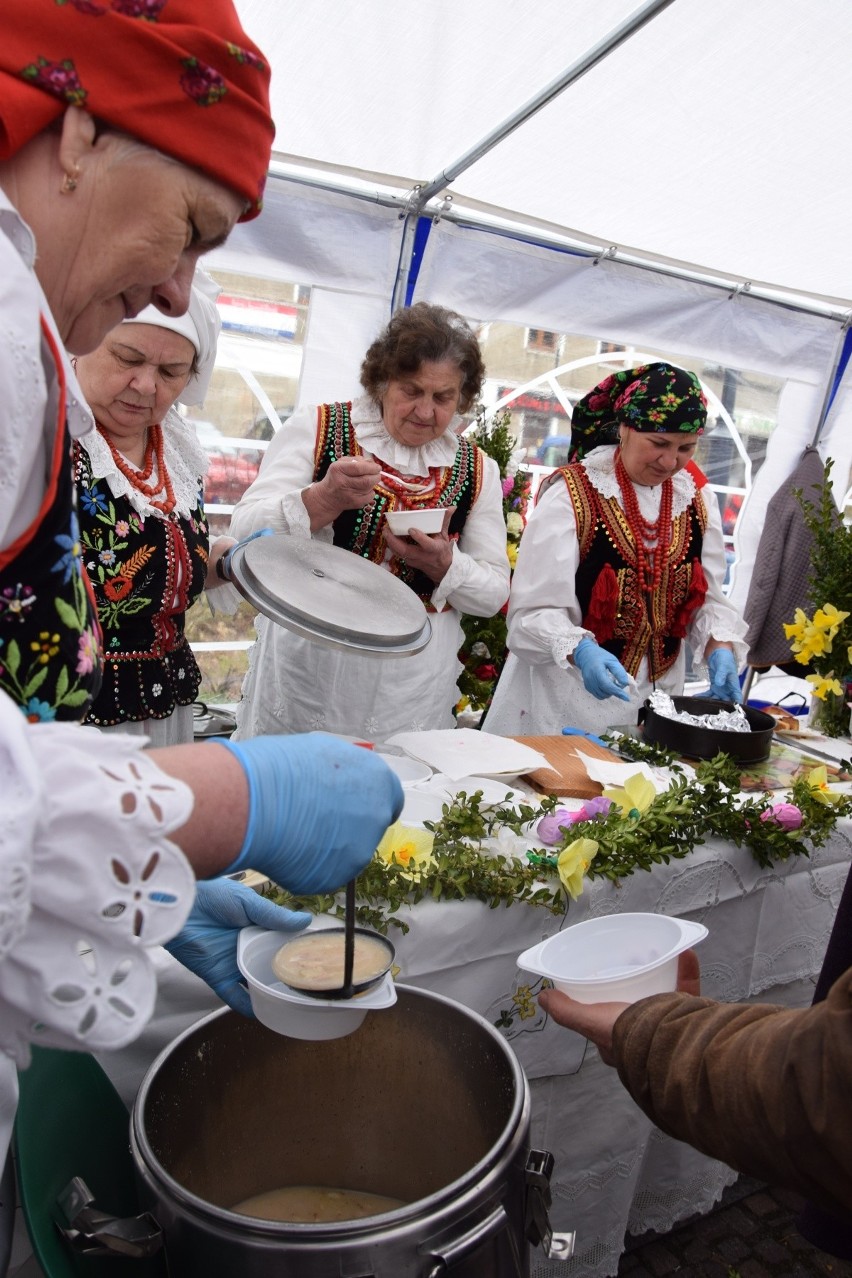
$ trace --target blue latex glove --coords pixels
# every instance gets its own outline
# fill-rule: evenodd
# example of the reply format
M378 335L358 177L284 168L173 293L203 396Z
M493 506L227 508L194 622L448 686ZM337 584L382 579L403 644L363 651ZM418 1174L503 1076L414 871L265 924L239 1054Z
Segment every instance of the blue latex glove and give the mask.
M216 565L217 573L223 580L231 581L231 557L234 551L246 545L257 538L275 535L275 530L268 528L263 528L238 541L223 554Z
M246 1016L253 1016L250 999L237 964L237 943L240 929L252 925L283 932L299 931L309 924L313 916L305 912L293 912L277 905L230 878L219 878L197 884L195 903L183 930L164 947L179 961L206 982L234 1010Z
M717 648L712 651L707 661L710 680L710 687L706 693L698 694L702 697L737 703L742 703L742 692L739 682L737 666L732 652L726 648Z
M630 701L629 694L624 691L630 680L629 675L614 655L601 647L591 638L586 637L578 644L573 653L574 664L580 671L585 689L597 699L602 700L614 696L624 701Z
M228 872L249 868L267 873L274 882L300 895L335 891L357 875L371 859L385 831L398 817L405 801L400 780L379 755L324 733L264 736L237 742L230 740L219 743L233 753L245 771L249 786L249 814L243 848Z

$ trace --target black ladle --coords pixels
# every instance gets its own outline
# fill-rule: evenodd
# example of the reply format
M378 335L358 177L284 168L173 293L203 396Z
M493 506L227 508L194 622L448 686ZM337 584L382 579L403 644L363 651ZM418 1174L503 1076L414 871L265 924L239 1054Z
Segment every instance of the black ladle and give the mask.
M341 998L351 998L353 994L353 985L352 981L354 958L355 922L355 911L356 907L355 888L356 881L354 878L347 883L345 891L344 948L344 974Z

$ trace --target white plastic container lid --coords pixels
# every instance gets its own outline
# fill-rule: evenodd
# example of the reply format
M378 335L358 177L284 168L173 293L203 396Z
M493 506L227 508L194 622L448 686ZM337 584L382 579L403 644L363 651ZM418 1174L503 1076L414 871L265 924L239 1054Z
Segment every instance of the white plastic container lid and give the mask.
M550 980L554 987L580 1002L587 1003L612 1001L633 1002L653 994L673 991L677 987L677 955L706 938L709 930L701 924L670 916L648 913L624 913L589 919L574 925L524 951L516 961L521 969Z
M272 970L272 957L288 940L299 934L278 932L255 927L241 929L238 941L237 958L238 967L246 980L252 1007L258 1020L272 1030L289 1037L314 1040L326 1040L341 1037L353 1032L362 1024L368 1011L389 1008L398 1001L392 976L389 972L376 986L350 999L320 999L292 990L277 979Z

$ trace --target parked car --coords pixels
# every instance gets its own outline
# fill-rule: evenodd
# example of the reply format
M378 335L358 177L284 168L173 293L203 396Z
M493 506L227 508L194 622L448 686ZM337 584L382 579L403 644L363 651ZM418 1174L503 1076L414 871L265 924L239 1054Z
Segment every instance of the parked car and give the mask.
M213 505L233 505L238 501L257 475L264 451L257 441L243 441L226 435L212 422L201 420L193 420L200 443L209 456L209 467L205 482L205 504L208 508Z

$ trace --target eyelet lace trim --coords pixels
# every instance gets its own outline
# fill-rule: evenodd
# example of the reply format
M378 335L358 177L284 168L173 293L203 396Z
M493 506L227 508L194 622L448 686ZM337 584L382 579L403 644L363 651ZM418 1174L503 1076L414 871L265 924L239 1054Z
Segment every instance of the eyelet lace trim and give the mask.
M148 951L178 933L192 907L195 880L191 867L167 835L184 824L192 809L191 790L160 771L144 751L144 738L105 735L76 725L27 725L12 706L20 721L20 732L4 717L4 740L20 735L19 750L0 756L0 789L15 795L13 822L0 835L0 1044L21 1066L28 1060L30 1042L91 1050L121 1046L136 1036L153 1011L156 982Z

